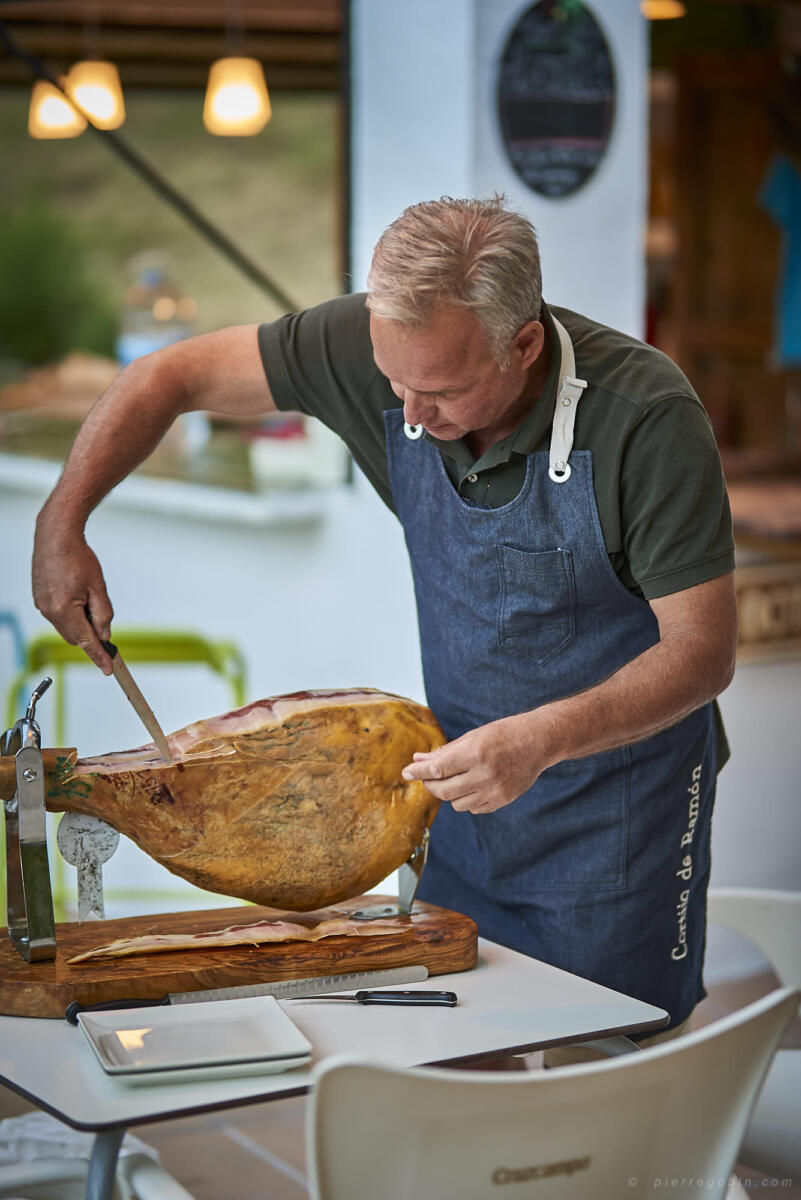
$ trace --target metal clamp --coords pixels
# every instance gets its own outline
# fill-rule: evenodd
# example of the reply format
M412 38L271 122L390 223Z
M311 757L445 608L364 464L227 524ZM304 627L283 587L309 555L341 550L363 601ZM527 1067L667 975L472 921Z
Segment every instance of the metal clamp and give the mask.
M347 915L353 920L372 920L381 918L410 915L419 884L427 859L430 840L430 831L426 828L423 832L420 844L412 853L408 860L398 868L398 903L394 905L386 905L357 910Z
M25 715L6 731L0 741L0 754L15 757L16 790L12 798L3 802L6 824L6 870L9 935L21 955L29 962L53 960L56 955L55 921L46 841L45 774L41 751L41 734L35 719L36 704L52 682L48 676L34 690Z

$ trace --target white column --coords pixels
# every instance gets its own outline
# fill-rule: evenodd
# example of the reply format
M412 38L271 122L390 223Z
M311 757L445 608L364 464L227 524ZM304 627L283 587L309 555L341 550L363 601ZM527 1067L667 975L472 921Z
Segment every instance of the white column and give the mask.
M410 204L444 195L465 196L473 192L475 18L472 0L352 0L352 202L353 290L363 289L373 246L384 228Z
M539 235L543 270L543 289L546 299L640 337L644 326L645 288L644 238L647 204L647 158L648 54L647 23L639 14L636 0L591 0L588 6L604 32L612 58L616 88L616 110L609 147L595 172L578 192L553 200L533 192L519 178L505 156L496 115L495 84L498 62L509 34L531 4L529 0L480 0L477 12L477 48L474 189L477 195L499 190L506 193L514 207L530 216Z
M513 205L531 217L540 236L546 298L638 336L642 334L644 310L644 235L647 195L647 25L638 12L636 0L598 0L590 6L606 36L614 65L617 93L615 121L607 153L590 180L573 195L554 200L536 194L520 180L506 158L498 127L495 92L498 63L510 31L531 5L528 0L377 0L353 0L353 289L363 288L373 244L383 229L408 204L446 194L465 196L505 192Z

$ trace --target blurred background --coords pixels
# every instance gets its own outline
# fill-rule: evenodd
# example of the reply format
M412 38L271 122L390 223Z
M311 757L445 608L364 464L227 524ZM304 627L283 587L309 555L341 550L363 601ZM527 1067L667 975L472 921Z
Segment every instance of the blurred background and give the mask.
M541 237L545 297L650 341L679 362L708 408L724 458L735 519L742 638L736 678L721 702L734 756L719 779L713 882L801 889L798 725L801 643L801 7L795 2L726 3L722 0L539 0L405 0L8 0L0 4L0 627L0 692L9 722L32 683L30 646L48 630L30 600L29 569L34 522L83 417L124 363L174 339L240 322L266 321L363 285L374 241L406 204L442 195L483 195L499 190L531 217ZM242 655L246 699L309 687L373 686L423 699L412 590L401 532L334 438L298 416L234 423L195 413L178 423L149 461L106 500L87 526L115 607L115 628L190 632ZM78 665L66 672L63 738L85 756L141 743L141 729L114 682ZM206 663L132 665L165 730L225 710L238 699L230 678ZM184 885L125 844L106 868L109 916L220 902ZM744 944L717 934L708 954L712 979L759 967ZM45 745L55 738L52 692L39 709ZM63 97L96 105L88 128ZM71 873L60 867L62 904L71 905ZM105 66L87 85L85 67Z

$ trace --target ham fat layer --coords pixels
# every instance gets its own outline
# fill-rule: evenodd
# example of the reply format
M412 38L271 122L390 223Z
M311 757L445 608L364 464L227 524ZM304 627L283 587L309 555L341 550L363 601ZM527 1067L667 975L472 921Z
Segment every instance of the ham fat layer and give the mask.
M167 736L167 740L174 760L185 762L198 758L232 757L237 752L233 740L256 735L273 726L278 726L291 717L314 709L328 707L334 702L347 705L373 704L381 700L404 699L393 694L370 688L356 688L347 690L308 690L260 700L238 709L193 723ZM168 767L152 742L138 748L77 760L73 774L112 774L122 769L132 770L145 767Z
M377 919L367 922L342 917L326 920L311 928L298 923L261 921L247 925L235 925L219 930L196 934L143 935L119 939L66 960L70 964L101 957L117 957L176 950L199 949L224 946L253 945L290 941L303 941L314 942L330 936L379 936L402 932L403 926L398 924L397 918Z

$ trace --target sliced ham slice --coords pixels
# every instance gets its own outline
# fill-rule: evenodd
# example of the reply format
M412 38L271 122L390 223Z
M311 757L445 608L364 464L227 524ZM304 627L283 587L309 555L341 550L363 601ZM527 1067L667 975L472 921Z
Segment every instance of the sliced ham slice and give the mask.
M66 960L70 964L101 957L118 957L166 951L201 949L226 946L253 945L291 941L315 942L323 938L335 936L381 936L401 932L403 927L396 918L379 918L369 921L359 921L339 916L310 927L287 921L261 921L250 924L229 926L223 929L194 934L187 933L143 935L118 939Z

